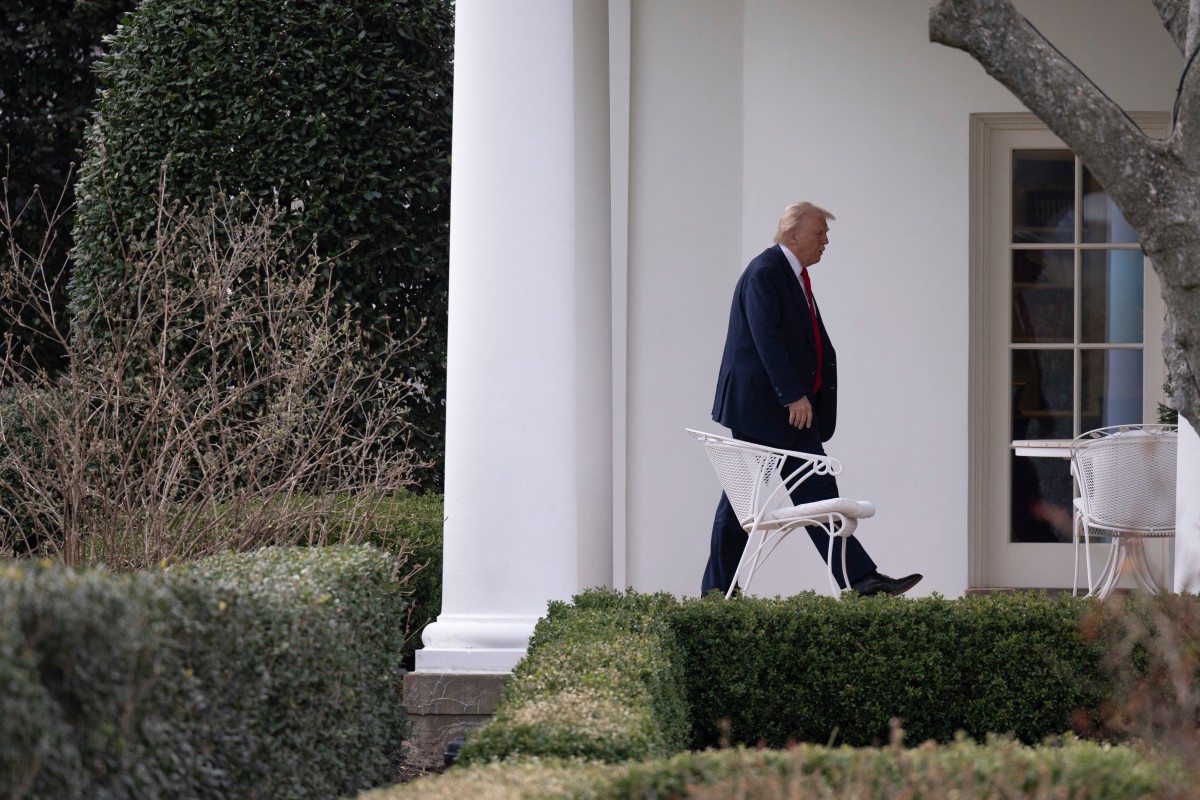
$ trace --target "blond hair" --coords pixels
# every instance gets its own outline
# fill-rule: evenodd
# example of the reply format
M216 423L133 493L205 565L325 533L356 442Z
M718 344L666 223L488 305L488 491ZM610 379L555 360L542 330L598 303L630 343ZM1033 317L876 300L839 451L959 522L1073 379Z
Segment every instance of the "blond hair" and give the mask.
M809 202L796 202L788 205L780 216L774 242L782 245L789 233L798 228L807 218L819 216L826 220L836 219L832 213Z

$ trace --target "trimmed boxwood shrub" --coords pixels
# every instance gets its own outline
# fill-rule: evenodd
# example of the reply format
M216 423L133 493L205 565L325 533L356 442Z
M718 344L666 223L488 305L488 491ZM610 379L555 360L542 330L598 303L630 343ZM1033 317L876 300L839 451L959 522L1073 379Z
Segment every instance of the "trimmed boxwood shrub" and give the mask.
M362 793L358 800L457 800L468 797L495 800L531 800L539 797L560 800L641 800L645 798L856 798L860 800L889 800L893 798L957 798L961 800L1030 797L1086 797L1090 800L1125 800L1148 797L1187 797L1192 789L1185 772L1176 765L1151 761L1131 749L1070 740L1060 745L1029 747L1001 739L983 745L964 740L937 747L879 749L802 745L790 751L733 749L679 754L670 758L615 764L549 759L511 760L457 769L412 783Z
M688 725L680 657L666 616L655 611L674 604L668 595L637 597L626 603L610 593L599 593L590 607L585 599L579 608L552 602L546 617L538 623L530 643L529 656L520 661L505 689L494 717L478 734L469 738L458 759L465 764L522 755L574 757L611 761L669 755L687 746Z
M444 391L453 12L451 0L144 0L107 42L108 52L97 65L101 87L95 119L88 129L74 234L77 248L70 296L78 343L102 348L131 309L105 307L112 291L136 265L125 262L130 246L155 227L164 169L168 196L203 209L219 192L257 202L279 202L299 242L314 240L322 257L340 256L325 269L333 269L338 301L375 341L407 335L425 321L421 345L395 366L421 385L426 402L411 412L429 460L440 462Z
M401 618L405 605L393 555L366 547L284 548L217 557L162 573L115 575L102 570L77 571L46 563L10 562L0 572L0 795L65 798L326 798L340 796L391 781L405 726L400 681Z
M401 654L406 670L414 669L414 653L421 645L421 633L441 612L443 560L444 496L431 492L420 493L401 492L384 499L378 509L378 529L369 542L395 553L403 559L402 578L408 603L403 624L404 645Z
M199 797L214 797L220 782L209 759L194 744L202 739L203 691L174 635L186 625L183 605L159 577L110 574L99 570L78 572L44 563L12 563L0 569L0 650L5 654L0 689L0 723L6 729L0 759L0 794L12 797L117 798L183 796L189 789Z
M1070 731L1073 724L1090 730L1109 691L1099 644L1079 635L1079 618L1094 602L1029 593L948 600L943 598L829 597L806 593L785 599L741 599L731 602L715 597L677 601L668 596L593 590L577 596L574 605L555 603L537 628L526 659L519 664L492 721L465 743L463 762L518 756L587 757L610 761L653 757L690 726L690 748L701 749L728 743L780 747L796 742L879 745L903 731L908 741L951 741L962 733L980 740L990 734L1010 734L1029 744ZM687 695L680 711L678 692Z
M195 627L182 646L194 655L189 666L210 693L220 693L220 702L209 707L208 745L229 776L234 796L329 798L391 778L404 733L400 655L404 632L399 624L405 606L394 557L368 547L270 548L250 554L218 556L171 571L171 584L184 599Z
M1081 640L1078 620L1091 601L1031 594L998 595L948 600L944 598L832 597L806 593L785 599L726 602L714 597L681 604L670 621L684 655L693 728L693 748L713 746L723 740L780 747L792 741L862 745L887 743L892 719L898 720L910 741L949 741L960 731L980 739L990 733L1010 733L1030 744L1071 729L1072 719L1081 709L1090 716L1099 705L1102 681L1101 649Z

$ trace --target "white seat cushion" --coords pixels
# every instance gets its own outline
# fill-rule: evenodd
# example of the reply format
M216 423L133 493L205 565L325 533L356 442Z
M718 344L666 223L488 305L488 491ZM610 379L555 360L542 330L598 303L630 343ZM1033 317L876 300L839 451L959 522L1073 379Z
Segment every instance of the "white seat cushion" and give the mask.
M849 518L860 519L872 517L875 513L875 507L870 502L838 497L799 505L781 508L764 515L759 524L759 529L774 529L822 515L837 513ZM749 520L743 524L749 526Z

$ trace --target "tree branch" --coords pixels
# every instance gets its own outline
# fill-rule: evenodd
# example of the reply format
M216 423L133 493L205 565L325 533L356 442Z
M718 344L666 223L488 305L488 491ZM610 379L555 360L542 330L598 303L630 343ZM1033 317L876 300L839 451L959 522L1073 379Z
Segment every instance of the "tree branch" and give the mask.
M1200 304L1200 197L1194 189L1200 176L1200 140L1193 131L1200 132L1200 65L1189 61L1181 89L1174 128L1166 140L1153 139L1142 133L1127 115L1066 58L1048 43L1008 0L941 0L930 14L930 40L966 51L1042 120L1090 168L1136 230L1144 250L1159 275L1168 314L1164 334L1164 354L1171 372L1175 403L1182 416L1200 428L1200 316L1193 312ZM1175 44L1185 53L1195 53L1200 42L1200 0L1152 0Z
M1186 57L1189 51L1187 44L1189 37L1189 9L1191 0L1152 0L1153 4L1169 34L1182 54Z
M930 13L930 40L967 52L1032 111L1084 161L1139 231L1149 219L1137 217L1135 198L1144 198L1151 181L1162 171L1166 145L1145 135L1123 110L1051 44L1006 0L942 0ZM1171 0L1156 0L1165 5Z

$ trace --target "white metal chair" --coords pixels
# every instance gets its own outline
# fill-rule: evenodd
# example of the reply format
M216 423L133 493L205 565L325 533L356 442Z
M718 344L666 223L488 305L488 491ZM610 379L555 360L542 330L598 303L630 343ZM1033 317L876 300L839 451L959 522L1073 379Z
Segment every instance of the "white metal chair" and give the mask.
M813 475L840 474L843 465L835 458L767 447L687 428L688 433L702 443L733 509L749 537L726 597L730 597L741 579L742 590L747 592L754 575L768 556L790 531L816 524L829 533L829 550L826 556L830 586L835 596L841 592L833 572L833 537L848 537L854 532L859 519L872 517L876 511L872 503L839 497L797 505L792 504L789 492ZM800 466L787 475L780 474L787 457L798 459ZM846 554L843 545L841 557L842 574L846 575Z
M1175 520L1177 428L1173 425L1126 425L1100 428L1082 434L1071 443L1071 471L1080 492L1074 503L1073 544L1075 548L1073 594L1078 592L1079 550L1082 539L1087 571L1088 594L1103 599L1111 593L1122 576L1127 562L1136 581L1146 591L1161 593L1164 588L1147 563L1143 546L1144 538L1175 536ZM1110 536L1112 546L1105 564L1098 577L1093 578L1089 544L1093 530Z

